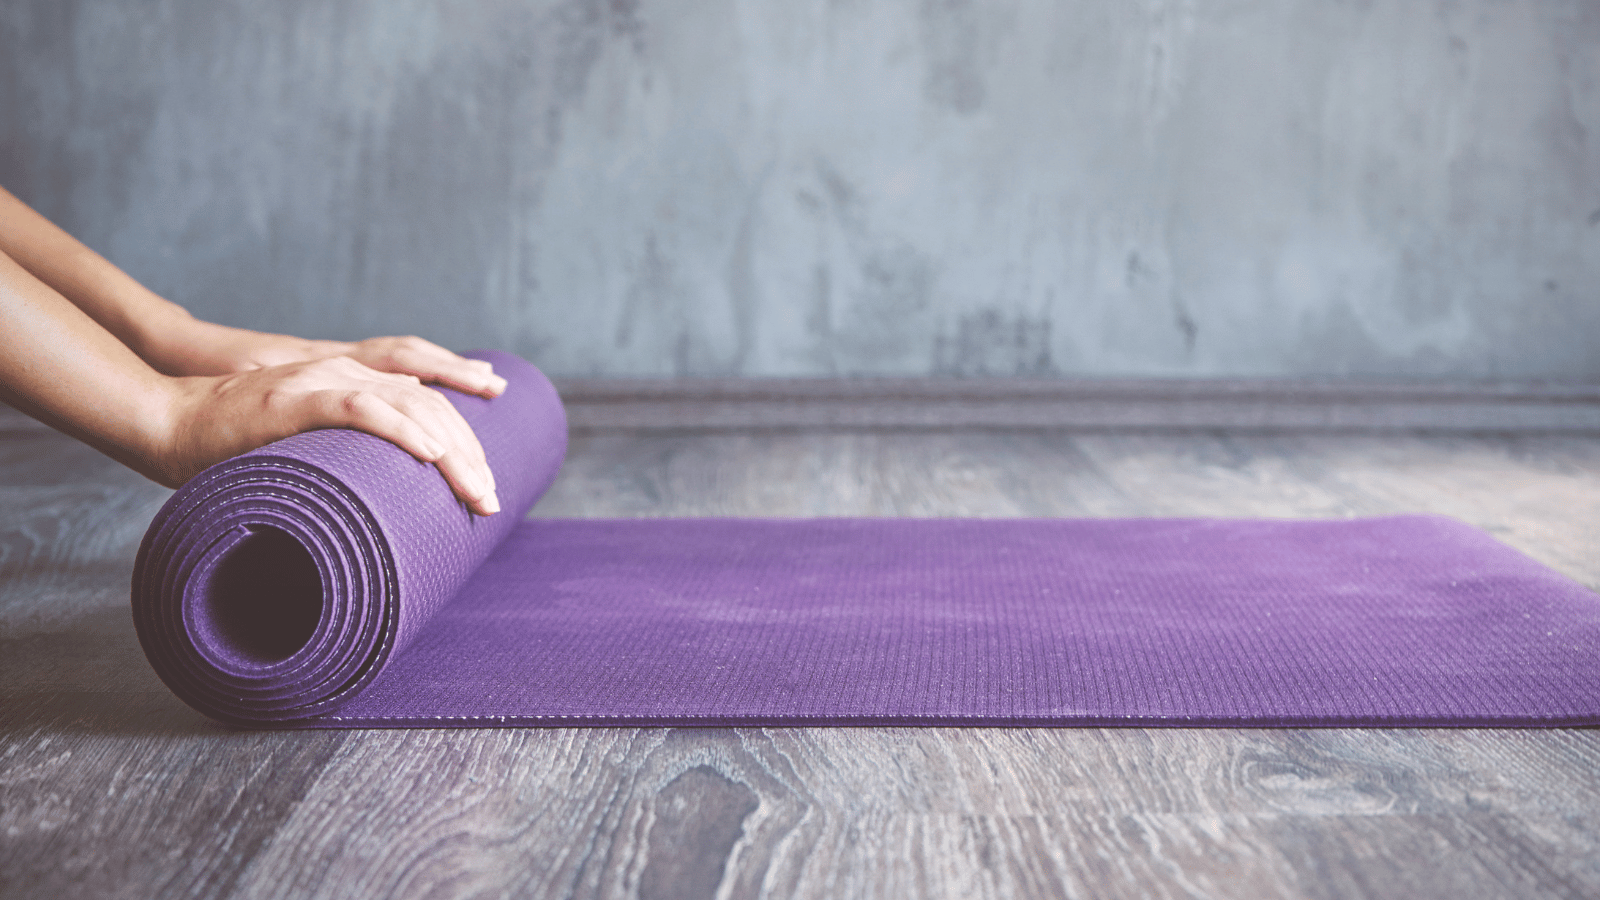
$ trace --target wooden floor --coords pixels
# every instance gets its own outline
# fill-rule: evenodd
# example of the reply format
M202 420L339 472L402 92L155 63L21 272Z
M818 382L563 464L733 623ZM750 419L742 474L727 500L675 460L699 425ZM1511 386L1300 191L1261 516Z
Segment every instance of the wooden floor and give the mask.
M1600 897L1600 730L687 729L532 729L249 733L214 726L178 702L156 680L136 644L128 612L128 581L138 538L168 493L58 435L10 415L0 419L0 896L8 898L361 896L494 897L1446 897ZM1425 511L1460 517L1591 587L1600 585L1600 437L950 431L603 433L575 436L565 473L536 516L1346 516Z

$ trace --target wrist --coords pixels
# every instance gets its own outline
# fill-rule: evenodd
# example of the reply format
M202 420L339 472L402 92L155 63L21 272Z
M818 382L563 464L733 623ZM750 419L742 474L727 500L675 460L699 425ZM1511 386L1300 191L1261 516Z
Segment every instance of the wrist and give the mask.
M164 302L159 306L151 308L146 315L129 324L124 339L130 348L153 368L169 377L202 374L196 370L195 349L203 345L203 330L206 323L193 317L188 311L174 304Z
M133 422L133 433L126 436L124 446L134 448L141 464L136 466L147 476L168 487L177 487L196 474L186 461L188 456L183 450L193 410L201 407L201 395L205 393L211 379L200 377L178 377L157 374L141 393Z

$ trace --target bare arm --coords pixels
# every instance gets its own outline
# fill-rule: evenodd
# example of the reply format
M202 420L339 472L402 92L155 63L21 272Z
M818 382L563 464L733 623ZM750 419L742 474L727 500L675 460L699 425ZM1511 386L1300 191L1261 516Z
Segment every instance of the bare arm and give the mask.
M0 343L0 397L27 413L94 446L157 481L172 484L176 478L162 458L170 427L166 410L176 399L166 379L148 366L116 338L31 275L9 256L0 252L0 322L4 322L5 340Z
M359 342L320 341L250 331L197 320L184 309L154 293L0 187L0 250L113 334L156 370L169 375L217 375L336 356L349 356L376 370L417 376L421 380L488 397L498 396L506 386L486 362L466 359L416 337L381 337Z
M436 464L456 494L482 515L499 511L491 473L470 427L440 394L421 386L421 377L493 396L505 385L482 365L413 339L391 338L353 344L304 341L202 323L145 288L0 189L0 398L162 483L174 487L218 461L301 431L327 427L353 427L388 439L420 459ZM363 352L374 364L399 370L381 371L363 362ZM161 337L169 327L183 338ZM407 365L423 370L409 375Z

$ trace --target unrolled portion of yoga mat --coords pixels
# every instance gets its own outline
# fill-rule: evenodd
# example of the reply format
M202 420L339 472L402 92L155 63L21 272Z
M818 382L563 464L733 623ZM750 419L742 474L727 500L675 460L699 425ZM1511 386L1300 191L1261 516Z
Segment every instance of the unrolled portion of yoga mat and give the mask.
M495 402L452 396L484 441L507 512L477 520L454 501L436 473L377 438L338 430L301 435L213 468L177 493L150 528L136 568L134 606L140 637L156 670L183 700L226 722L303 727L666 724L1574 725L1600 723L1600 596L1461 523L1431 515L1358 520L519 520L553 478L565 447L564 416L547 380L523 360L488 354L512 388Z

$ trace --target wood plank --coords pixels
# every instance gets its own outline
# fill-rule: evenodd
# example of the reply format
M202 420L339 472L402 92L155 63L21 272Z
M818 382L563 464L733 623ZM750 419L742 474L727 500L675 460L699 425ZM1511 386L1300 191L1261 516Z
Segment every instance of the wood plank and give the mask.
M346 737L339 733L303 735L229 732L205 722L168 694L113 690L18 694L7 690L0 713L0 897L218 897L228 895L246 863L271 836Z
M607 897L675 897L716 884L721 895L1292 897L1577 897L1600 893L1600 731L1105 729L547 729L244 733L212 727L161 689L137 650L125 605L134 542L165 493L48 432L21 426L0 440L0 503L0 896L476 895ZM536 515L1348 515L1437 510L1475 522L1581 580L1594 578L1593 504L1600 495L1600 440L1570 435L1460 436L1025 431L600 432L575 435L566 470Z
M1140 511L1079 450L1066 432L975 430L925 433L885 431L672 433L644 432L636 434L580 433L573 437L566 466L533 515L549 517L703 515L778 516L982 516L1133 515Z
M1351 437L1338 441L1319 440L1307 435L1239 438L1243 442L1271 440L1293 468L1347 498L1352 513L1364 515L1425 512L1452 516L1490 532L1498 539L1590 587L1600 589L1600 458L1574 454L1559 436L1484 436L1466 439L1451 436Z
M651 871L686 871L689 882L721 870L727 896L1041 896L1586 896L1600 885L1587 861L1600 845L1582 829L1600 800L1600 744L1593 732L875 729L611 729L382 732L351 741L241 885L240 896L325 893L336 886L363 895L659 896Z

